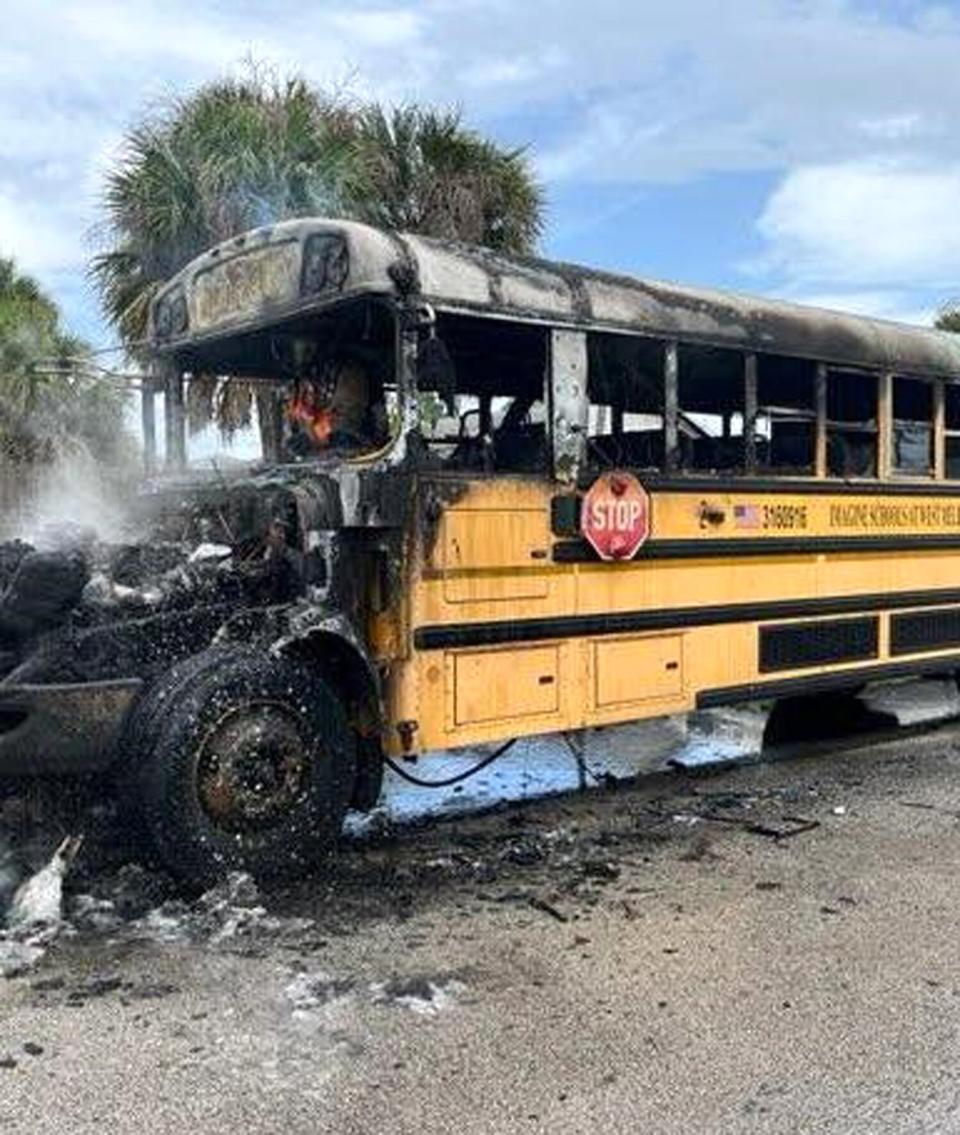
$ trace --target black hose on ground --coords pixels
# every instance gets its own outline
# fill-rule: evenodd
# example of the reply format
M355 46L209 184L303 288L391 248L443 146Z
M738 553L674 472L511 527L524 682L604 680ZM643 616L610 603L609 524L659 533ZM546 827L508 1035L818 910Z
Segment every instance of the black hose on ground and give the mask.
M434 781L422 779L411 774L398 763L388 756L383 757L384 763L402 779L418 787L437 788L448 787L464 781L480 772L494 762L516 743L516 739L511 739L469 769L462 772L443 779Z

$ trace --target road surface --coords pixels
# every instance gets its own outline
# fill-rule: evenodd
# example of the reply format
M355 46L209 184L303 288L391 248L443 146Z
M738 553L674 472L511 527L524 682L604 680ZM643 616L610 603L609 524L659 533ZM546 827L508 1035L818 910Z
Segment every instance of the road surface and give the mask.
M178 898L150 877L114 867L76 881L69 907L80 930L60 938L37 967L0 982L0 1132L312 1133L553 1132L960 1132L960 727L950 725L792 760L703 775L657 774L626 787L515 805L494 815L460 817L346 847L332 873L296 887L258 896L241 882L198 903Z

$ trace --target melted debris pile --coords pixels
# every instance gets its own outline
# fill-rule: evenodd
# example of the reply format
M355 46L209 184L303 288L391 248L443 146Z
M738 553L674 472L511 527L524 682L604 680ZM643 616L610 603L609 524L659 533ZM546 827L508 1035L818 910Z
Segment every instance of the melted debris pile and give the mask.
M358 840L311 878L263 893L248 875L234 873L200 896L188 894L151 861L135 862L139 850L120 822L116 806L90 796L68 811L62 791L49 794L42 810L37 793L0 802L0 976L15 977L29 972L58 937L201 947L244 956L261 956L277 948L311 960L334 938L372 919L388 918L400 925L450 887L465 917L489 905L507 904L557 926L589 919L594 908L614 909L628 918L640 917L638 903L658 888L651 867L670 848L682 860L712 868L724 858L717 834L735 827L747 837L783 844L845 816L849 785L824 784L818 774L795 784L759 787L750 783L716 789L698 779L657 781L641 791L612 788L571 800L545 801L534 809L524 805L447 825L400 827ZM5 922L15 893L48 864L64 832L82 832L87 838L64 887L60 920L20 928ZM376 996L399 1002L410 996L436 1008L437 992L386 987ZM322 984L310 994L323 1000ZM4 846L4 835L17 846Z
M89 832L96 846L95 857L127 854L116 837L115 808L93 798L78 786L59 785L57 791L25 791L0 798L0 977L18 976L34 966L61 935L73 933L69 889L88 877L93 866L81 852L85 840L79 835L63 835L69 832Z
M296 596L300 586L294 552L287 545L281 531L243 547L205 541L193 545L177 542L114 545L78 536L68 545L45 551L19 540L0 545L0 682L71 682L146 675L206 646L229 615L240 607L282 602ZM190 620L177 616L189 608Z
M123 859L131 849L111 846L102 831L77 863L76 871L70 871L80 846L79 839L65 840L39 868L40 855L49 855L51 837L37 832L16 847L0 839L0 978L18 978L33 970L59 938L108 934L114 939L202 945L244 955L260 954L266 940L295 941L308 946L314 920L302 917L281 917L269 914L251 876L232 872L221 884L195 898L185 897L172 878L160 870ZM67 887L63 881L70 870Z
M267 912L257 885L249 875L233 872L218 885L198 896L189 894L153 861L143 861L135 830L124 824L116 801L102 799L93 783L55 790L39 787L0 799L0 977L17 977L34 967L58 938L90 935L139 940L204 944L239 953L255 952L266 938L308 937L314 921L301 917L283 917ZM62 840L64 831L84 832L85 840Z
M203 942L244 954L257 953L259 940L265 937L300 935L312 929L314 920L307 918L281 918L270 915L262 903L259 889L250 875L242 872L231 872L224 881L203 894L193 903L181 898L172 898L149 910L130 926L133 936L152 940L197 943Z

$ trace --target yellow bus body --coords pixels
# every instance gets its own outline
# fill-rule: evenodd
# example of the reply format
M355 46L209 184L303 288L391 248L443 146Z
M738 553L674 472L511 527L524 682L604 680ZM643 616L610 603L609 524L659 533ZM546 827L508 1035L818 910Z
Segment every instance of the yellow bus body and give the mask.
M300 218L239 236L196 259L163 288L153 304L152 331L167 386L168 465L184 463L182 372L260 376L284 331L294 338L361 303L391 311L392 372L399 398L397 438L337 481L337 526L378 538L391 586L357 603L364 647L382 680L384 748L400 755L632 720L740 700L798 695L905 674L960 670L960 338L937 331L765 299L633 278L321 218ZM592 480L622 466L642 482L651 501L649 538L628 562L602 562L586 547L576 523L578 501ZM477 465L447 461L428 445L429 424L415 395L432 393L459 422L460 434L438 439L456 453L465 432L456 397L475 398ZM545 449L538 463L496 466L496 434L518 406L517 427L539 399ZM412 518L379 516L377 478L400 477ZM443 346L449 370L419 366ZM512 403L498 422L492 409L497 400ZM712 433L698 417L719 420Z
M447 501L435 523L412 534L404 624L411 647L389 670L390 750L395 753L447 748L537 733L600 726L694 709L707 704L816 691L824 678L849 684L927 667L951 669L958 665L957 646L911 648L909 628L960 598L957 549L936 547L938 536L949 545L960 531L960 497L939 496L933 486L921 495L886 495L878 484L831 493L831 482L806 483L776 491L651 491L651 534L635 558L624 563L556 561L564 541L551 531L551 503L559 488L544 481L505 478L448 480L441 486ZM788 644L782 657L764 658L761 644L778 635ZM817 663L833 637L841 640L833 651L851 659ZM391 633L374 627L373 638L387 655ZM806 648L791 662L789 627Z

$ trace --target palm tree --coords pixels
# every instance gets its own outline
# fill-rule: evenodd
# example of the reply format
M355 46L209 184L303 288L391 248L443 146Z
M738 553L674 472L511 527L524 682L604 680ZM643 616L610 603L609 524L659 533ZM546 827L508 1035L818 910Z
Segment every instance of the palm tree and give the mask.
M353 139L348 118L335 100L320 96L299 79L280 82L253 68L248 78L217 81L184 98L176 98L158 114L129 132L118 165L108 174L105 196L107 250L94 258L91 269L107 315L135 356L142 354L150 303L163 282L208 247L257 225L294 216L336 211L355 167ZM250 424L252 402L258 400L262 423L272 411L260 384L234 380L223 384L201 376L188 386L188 421L192 432L198 432L215 419L226 437Z
M934 321L934 326L938 329L955 333L960 332L960 301L952 300L941 307Z
M57 332L58 314L55 306L44 294L35 280L18 272L13 260L3 258L0 262L0 450L9 457L29 460L36 456L37 440L29 426L37 412L46 380L36 373L37 360L53 352Z
M277 83L255 70L246 80L228 79L212 83L187 97L174 99L164 110L128 132L117 165L108 173L104 198L107 250L94 258L91 268L107 314L128 344L136 347L145 337L150 301L162 283L205 249L241 231L282 218L334 210L353 170L353 145L343 112L333 101L326 101L298 79Z
M542 230L544 205L542 190L534 179L523 149L506 150L463 125L459 111L442 111L411 105L389 108L376 103L360 109L356 118L362 175L352 183L358 191L346 203L351 217L386 228L484 245L502 251L522 254L533 253Z
M299 78L280 81L254 66L245 78L219 80L171 103L129 133L118 163L108 175L104 200L106 249L90 266L108 317L134 351L145 340L149 303L163 282L208 247L255 226L299 215L341 216L393 228L484 243L504 251L531 251L542 226L543 199L521 150L504 150L463 126L459 114L408 106L389 111L378 105L362 105L317 92ZM188 389L188 418L195 431L214 419L227 434L248 424L255 385L207 379Z
M89 369L89 353L86 344L62 330L58 308L34 279L19 272L11 259L0 259L0 454L17 463L47 462L65 453L83 450L106 460L116 457L122 446L123 388Z
M0 396L8 412L15 406L24 406L29 397L29 362L48 347L56 331L58 315L55 305L44 294L35 280L18 272L13 259L0 259L0 388Z

